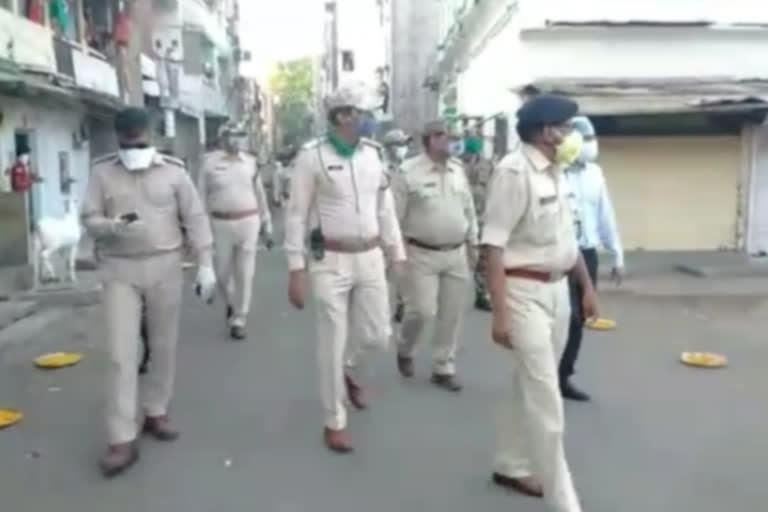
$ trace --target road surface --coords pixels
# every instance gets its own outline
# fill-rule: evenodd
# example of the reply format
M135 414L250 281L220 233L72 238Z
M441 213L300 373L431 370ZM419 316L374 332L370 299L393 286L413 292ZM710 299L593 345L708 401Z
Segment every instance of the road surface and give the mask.
M392 352L371 357L367 371L371 409L351 414L351 428L358 450L349 456L330 455L321 442L321 412L316 383L312 311L293 312L287 304L282 253L260 253L254 304L247 343L227 341L221 303L213 307L199 304L189 292L185 306L179 354L177 394L171 415L183 433L178 443L166 445L144 440L140 464L115 481L103 481L95 467L104 443L102 410L104 358L98 311L76 310L69 321L26 344L8 347L0 357L0 405L21 407L27 416L21 424L0 433L0 507L3 511L112 512L468 512L546 512L542 502L509 494L489 484L494 438L494 406L505 385L504 354L487 340L489 316L473 311L466 322L458 369L467 387L456 397L429 385L429 354L422 349L415 379L406 383L397 375ZM567 447L570 463L586 512L751 512L765 509L768 498L763 469L768 457L768 345L764 333L768 324L765 303L758 299L652 299L609 294L603 297L604 310L619 321L618 331L588 334L576 381L595 396L591 404L567 404ZM34 370L30 360L43 351L79 349L87 354L80 366L51 373ZM685 368L676 361L680 351L688 349L722 350L731 358L728 369L712 371Z

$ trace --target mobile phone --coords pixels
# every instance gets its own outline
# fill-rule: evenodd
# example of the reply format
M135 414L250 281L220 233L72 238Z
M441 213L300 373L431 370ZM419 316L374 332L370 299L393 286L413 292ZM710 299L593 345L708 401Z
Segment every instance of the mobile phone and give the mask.
M138 214L134 212L129 212L131 213L127 213L120 216L120 219L127 223L131 223L137 221L139 218Z

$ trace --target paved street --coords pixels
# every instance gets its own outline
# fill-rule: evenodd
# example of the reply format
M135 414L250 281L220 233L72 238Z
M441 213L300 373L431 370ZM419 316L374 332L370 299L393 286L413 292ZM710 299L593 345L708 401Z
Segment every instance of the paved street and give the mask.
M182 430L182 440L170 446L144 441L141 463L123 477L107 482L100 477L95 464L103 446L102 394L104 365L97 312L79 309L68 323L31 343L9 347L0 354L0 405L22 407L27 416L22 424L0 432L0 508L5 511L109 512L359 512L437 512L496 511L545 512L543 504L489 487L492 454L494 405L504 386L504 355L487 341L487 315L473 312L466 324L460 370L467 389L458 397L433 389L428 382L428 355L422 350L418 377L407 383L398 378L391 353L374 357L368 371L372 409L351 414L351 429L359 449L349 457L329 454L321 444L321 416L317 390L311 312L291 312L284 293L285 271L281 252L262 253L248 343L226 342L222 308L201 306L190 293L184 310L177 393L172 415ZM756 299L652 299L607 293L603 308L620 323L617 332L589 334L577 381L596 396L592 404L567 406L569 458L587 512L749 512L763 510L768 499L762 464L768 459L767 346L768 306ZM44 350L83 349L87 358L77 367L48 374L32 368L31 359ZM722 350L730 357L730 368L712 372L681 367L676 358L684 349Z

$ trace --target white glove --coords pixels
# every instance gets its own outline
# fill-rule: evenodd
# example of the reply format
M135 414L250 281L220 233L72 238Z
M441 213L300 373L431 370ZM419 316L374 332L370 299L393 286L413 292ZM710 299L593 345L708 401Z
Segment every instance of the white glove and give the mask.
M199 266L196 281L196 293L202 300L208 303L212 302L216 288L217 280L215 273L212 267L208 266Z

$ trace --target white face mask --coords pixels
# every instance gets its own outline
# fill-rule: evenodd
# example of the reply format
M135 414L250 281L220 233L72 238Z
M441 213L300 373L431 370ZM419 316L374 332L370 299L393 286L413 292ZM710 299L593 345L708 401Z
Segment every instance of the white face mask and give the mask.
M30 160L30 155L28 154L23 154L18 157L19 162L26 166L29 166Z
M128 171L138 171L148 169L151 165L156 153L155 148L151 147L150 148L140 149L121 149L118 153L119 158Z
M227 143L230 148L236 149L240 151L243 151L247 149L247 145L248 141L247 137L243 136L228 136Z
M598 144L596 140L585 141L582 147L580 155L578 160L583 163L587 163L596 161L599 153Z
M403 160L406 156L408 152L408 147L406 146L400 146L395 148L395 153L396 157L400 160Z

